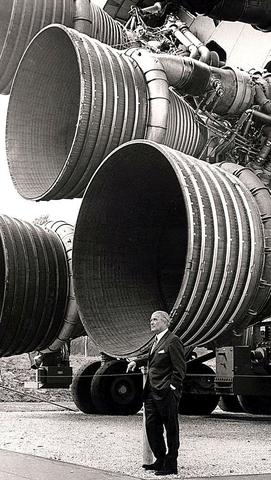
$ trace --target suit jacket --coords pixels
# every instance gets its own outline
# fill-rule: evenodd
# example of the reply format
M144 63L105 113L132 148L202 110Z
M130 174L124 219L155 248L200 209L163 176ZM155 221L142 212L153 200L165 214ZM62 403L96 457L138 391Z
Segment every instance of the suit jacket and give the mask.
M171 388L170 384L176 388L176 394L181 395L183 382L185 375L186 367L184 347L179 337L168 330L151 353L151 348L147 355L143 356L137 360L137 365L140 366L147 362L148 371L147 375L147 379L144 390L145 390L150 386L155 393L161 397L167 394Z

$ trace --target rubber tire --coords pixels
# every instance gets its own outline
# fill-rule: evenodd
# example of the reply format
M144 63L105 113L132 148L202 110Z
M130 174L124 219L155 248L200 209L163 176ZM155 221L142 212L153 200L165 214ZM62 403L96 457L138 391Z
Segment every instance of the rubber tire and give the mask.
M127 363L126 361L118 360L113 360L104 363L97 371L93 379L91 387L91 394L93 403L98 412L102 414L115 415L130 415L135 414L141 409L143 402L142 398L143 388L143 378L140 369L130 373L126 373Z
M240 395L239 394L238 399L244 411L247 413L258 415L270 415L271 413L271 396L266 396L244 395Z
M218 405L223 411L228 412L239 413L244 411L241 405L237 395L221 395Z
M179 413L182 415L207 415L211 414L213 410L217 407L219 400L220 396L213 394L194 394L184 393L181 398L179 405ZM187 373L202 374L213 374L215 373L213 369L207 365L203 364L198 364L194 366L188 364Z
M81 366L74 376L71 386L71 392L73 400L78 409L87 414L98 413L92 401L91 392L91 385L94 377L93 377L96 372L101 365L101 361L96 360L92 360L87 363Z

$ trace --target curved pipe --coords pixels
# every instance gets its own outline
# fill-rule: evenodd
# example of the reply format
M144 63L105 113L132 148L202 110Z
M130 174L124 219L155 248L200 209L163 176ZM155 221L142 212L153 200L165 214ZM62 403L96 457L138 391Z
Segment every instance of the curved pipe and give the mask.
M122 143L138 138L145 138L163 142L170 146L176 145L176 135L180 146L189 154L199 154L207 138L207 129L198 122L191 107L173 91L169 93L167 79L159 60L152 57L144 50L132 49L123 54L97 41L64 26L56 25L47 27L36 36L24 54L14 80L8 108L6 136L7 155L11 176L18 191L24 198L40 200L81 197L92 175L107 154ZM175 120L172 111L176 113Z
M203 62L207 64L210 64L211 62L211 53L205 45L202 44L198 46L198 50L200 55L199 61Z
M198 48L192 43L187 38L179 29L177 26L178 25L172 25L170 28L170 29L174 35L179 41L179 42L183 45L189 50L190 54L190 58L198 58L199 55Z
M189 30L188 26L184 23L180 24L182 25L178 25L179 29L192 45L196 46L197 49L199 53L199 61L208 64L212 63L211 62L211 53L207 47Z
M153 310L160 309L171 311L172 322L170 327L183 339L185 346L204 345L219 341L222 335L232 335L233 330L244 324L244 318L250 323L249 311L257 305L259 314L262 307L257 302L265 260L263 224L256 201L247 187L236 177L216 166L205 163L161 145L146 141L133 141L120 147L107 157L92 178L82 202L75 230L73 253L73 268L76 296L85 329L103 351L110 355L123 357L145 351L150 339L148 320Z
M149 52L142 49L133 49L125 50L124 55L132 59L140 68L143 73L148 90L148 111L149 109L148 121L144 137L147 139L160 143L164 143L167 130L167 124L169 108L169 93L167 77L163 68L158 58L154 58Z
M58 23L72 26L73 12L73 0L41 0L37 1L29 0L0 0L0 93L5 94L9 93L12 81L17 67L25 49L35 35L44 27L52 23Z
M266 92L266 82L261 82L261 84L256 84L255 91L255 99L258 105L260 105L261 109L262 112L267 114L270 115L271 113L271 101L268 97L270 92ZM269 83L268 86L269 88Z

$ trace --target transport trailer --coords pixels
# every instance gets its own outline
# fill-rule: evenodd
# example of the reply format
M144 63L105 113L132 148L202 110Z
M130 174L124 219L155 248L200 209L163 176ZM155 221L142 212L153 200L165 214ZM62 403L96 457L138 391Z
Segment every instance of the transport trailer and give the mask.
M259 325L255 326L251 335L252 345L234 346L218 348L216 352L216 366L215 391L221 395L222 400L221 404L225 403L225 409L227 409L227 399L236 398L244 411L254 414L271 414L271 387L270 364L271 346L270 342L271 322L269 318Z
M195 350L187 352L187 373L185 378L179 410L181 415L209 415L219 405L222 410L232 412L246 412L252 414L271 414L270 335L271 323L269 319L244 332L243 339L244 344L221 347L214 350L199 349L200 354ZM94 413L126 415L138 413L142 406L142 393L143 377L141 371L137 371L133 374L126 372L127 361L111 358L105 355L86 361L73 376L69 361L69 350L65 348L60 352L40 355L30 354L31 366L36 369L36 387L45 389L64 388L71 387L72 397L77 407L86 414ZM211 362L212 366L203 362Z

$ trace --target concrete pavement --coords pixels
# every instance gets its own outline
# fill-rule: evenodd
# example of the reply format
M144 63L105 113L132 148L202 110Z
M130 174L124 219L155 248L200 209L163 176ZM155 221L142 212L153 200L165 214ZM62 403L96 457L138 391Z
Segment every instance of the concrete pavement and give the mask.
M0 449L0 480L90 480L138 480L139 477L134 477L92 468L59 461L55 460L51 460L40 457ZM223 476L201 477L190 477L189 480L271 480L271 474L262 474L254 475L237 475ZM165 477L168 478L180 478L184 479L185 477L179 475L177 476ZM149 477L157 478L152 473Z
M0 480L134 480L135 477L128 476L96 469L59 461L55 460L51 460L40 457L18 453L6 450L0 450Z

